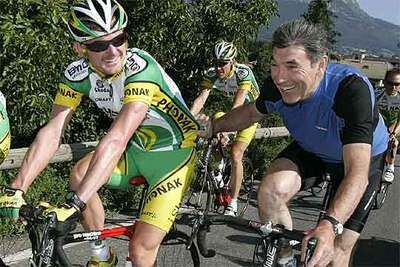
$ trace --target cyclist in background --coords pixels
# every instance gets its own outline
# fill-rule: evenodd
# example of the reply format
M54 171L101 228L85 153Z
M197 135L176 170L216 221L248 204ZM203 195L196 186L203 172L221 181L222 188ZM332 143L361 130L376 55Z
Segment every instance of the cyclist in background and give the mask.
M72 171L70 181L71 190L64 205L50 210L55 212L59 222L64 223L67 228L83 214L82 223L85 229L94 230L103 228L104 220L104 210L97 191L104 184L110 187L122 190L129 187L129 180L132 176L143 175L149 184L149 191L144 209L136 226L129 253L134 266L154 266L158 249L164 237L172 225L192 175L195 153L193 147L197 135L198 125L186 105L177 86L152 56L142 50L135 48L128 48L126 28L128 20L126 12L115 0L86 0L72 7L67 26L75 41L74 47L81 57L67 66L56 95L50 120L39 132L29 149L17 176L8 189L0 198L0 215L16 216L23 201L23 196L33 181L46 166L60 144L63 133L82 97L88 97L114 121L108 132L99 142L94 152L90 153L76 163ZM115 266L117 261L116 255L105 240L90 243L92 254L87 266ZM157 169L153 168L157 161Z
M0 164L5 160L8 155L10 149L11 137L10 132L10 128L8 116L6 108L6 100L1 91L0 93Z
M252 71L247 65L236 63L235 58L237 54L237 49L232 42L220 41L214 47L214 66L205 72L204 79L201 85L201 94L195 99L191 111L195 116L201 111L205 103L211 92L219 93L225 96L233 99L232 109L249 102L255 101L259 95L259 88ZM232 164L230 184L230 189L231 201L227 206L224 215L237 216L237 199L239 195L241 185L243 178L243 165L242 161L244 153L254 136L257 126L257 122L249 127L239 132L231 148L231 158ZM225 113L219 112L214 116L219 117Z
M278 112L282 118L294 141L278 155L271 164L261 182L258 194L259 213L262 222L271 221L292 230L292 220L287 204L298 191L304 188L308 177L320 177L326 172L330 173L333 183L334 196L330 203L325 215L315 228L303 240L302 259L305 255L305 245L312 236L318 239L316 250L307 266L333 266L338 267L349 266L352 250L366 222L373 203L372 199L379 189L384 162L384 157L389 137L382 118L375 106L374 90L367 77L358 70L350 66L341 64L328 64L328 43L327 34L321 25L310 24L301 18L282 25L273 33L271 75L266 81L256 102L241 106L231 111L221 118L211 122L204 116L199 116L199 120L206 128L198 133L202 136L211 136L219 132L234 131L243 129L263 118L264 114L271 112ZM296 260L289 246L281 250L278 266L296 266Z
M397 68L387 71L384 81L384 90L378 93L377 99L377 103L380 113L382 114L390 135L389 147L388 152L386 156L386 164L383 173L382 180L387 182L392 183L394 179L394 170L395 156L397 152L398 142L397 137L400 132L400 68Z

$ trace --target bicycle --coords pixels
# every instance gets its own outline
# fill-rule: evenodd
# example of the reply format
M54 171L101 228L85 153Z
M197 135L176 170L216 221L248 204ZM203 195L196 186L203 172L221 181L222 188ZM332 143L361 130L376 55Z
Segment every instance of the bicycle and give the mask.
M260 242L257 244L253 254L253 262L257 267L261 263L263 267L269 267L276 266L277 256L282 245L283 240L286 239L291 240L290 245L297 250L301 250L301 242L305 235L303 231L295 230L288 230L280 225L273 225L271 221L265 224L259 222L238 217L216 215L212 216L209 216L205 218L197 234L197 241L199 250L201 255L207 258L216 256L216 250L208 249L206 243L206 235L211 225L225 224L235 226L241 229L257 233L260 237ZM312 256L317 244L316 238L312 238L308 241L306 250L305 265ZM261 259L260 257L265 257Z
M119 238L128 241L132 238L135 227L135 222L139 219L136 215L132 222L132 218L117 220L107 220L118 226L116 227L107 227L102 230L94 231L80 231L76 232L62 233L58 228L57 220L55 214L50 214L44 217L43 212L49 207L49 203L42 203L37 206L27 205L23 206L20 211L20 217L24 219L26 223L26 227L32 247L32 255L30 259L29 266L35 267L60 266L72 266L70 259L64 249L65 245L85 241L92 241L105 238ZM186 245L188 241L189 237L186 233L177 229L174 225L170 232L166 235L162 243L157 260L160 266L200 266L200 261L198 251L196 246L191 246L188 251L190 255L189 257L181 255L187 250ZM143 177L134 177L130 180L130 184L134 186L144 185L139 206L139 212L143 208L147 191L147 184ZM169 257L172 253L173 257ZM164 260L160 260L163 256ZM182 260L185 262L178 262Z
M223 214L225 207L230 201L229 189L230 174L231 170L230 161L219 139L215 138L210 138L204 142L201 156L197 166L197 174L193 182L190 190L184 203L186 207L193 210L192 228L190 238L188 244L188 248L191 246L195 237L203 217L210 212L219 214ZM250 159L246 155L243 159L244 174L238 199L238 216L242 216L246 210L251 198L253 190L253 167Z
M386 199L387 195L389 191L390 185L391 185L393 181L386 181L383 177L383 175L380 176L383 178L381 178L379 190L378 190L376 195L373 201L374 201L373 204L372 209L375 210L381 209ZM392 141L389 141L389 147L387 152L385 153L390 154L393 159L396 155L397 151L394 151L392 145Z
M201 255L207 258L212 257L216 254L215 250L208 249L206 243L206 235L211 225L225 224L239 227L240 229L247 230L257 233L260 237L254 249L253 258L253 263L257 266L269 267L276 266L280 249L284 246L290 245L294 250L301 251L301 242L304 236L305 236L304 231L296 230L287 230L281 225L273 225L271 221L264 224L259 222L230 216L213 216L210 215L202 217L197 234L197 244ZM318 217L317 223L321 220L326 212L330 201L333 196L333 186L330 174L325 172L321 177L313 177L308 179L311 185L317 180L320 180L319 187L321 191L325 190ZM311 238L307 246L306 261L311 258L313 252L317 244L317 240Z

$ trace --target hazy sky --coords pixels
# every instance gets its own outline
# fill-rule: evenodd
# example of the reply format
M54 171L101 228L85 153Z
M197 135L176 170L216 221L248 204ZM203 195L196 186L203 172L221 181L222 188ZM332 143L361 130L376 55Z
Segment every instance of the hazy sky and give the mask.
M370 15L373 17L381 19L395 24L400 25L400 0L358 0L360 7Z

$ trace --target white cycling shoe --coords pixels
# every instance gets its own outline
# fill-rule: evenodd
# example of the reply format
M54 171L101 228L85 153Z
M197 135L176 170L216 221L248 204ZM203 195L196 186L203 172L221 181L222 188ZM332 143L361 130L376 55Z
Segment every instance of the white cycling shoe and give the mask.
M385 166L383 171L382 180L389 183L392 183L394 179L394 170L388 166Z
M225 209L224 214L225 215L229 216L233 216L236 217L237 215L237 206L229 204L228 204Z

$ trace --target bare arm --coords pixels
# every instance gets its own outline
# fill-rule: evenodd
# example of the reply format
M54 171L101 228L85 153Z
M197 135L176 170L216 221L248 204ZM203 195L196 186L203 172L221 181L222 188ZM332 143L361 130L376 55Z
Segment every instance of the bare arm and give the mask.
M116 165L125 149L128 142L145 117L149 107L145 103L139 102L130 102L132 103L125 104L109 130L108 134L101 139L93 155L87 171L80 188L76 193L82 201L87 202L95 192L99 190L102 185L106 183Z
M345 175L336 193L333 201L329 208L327 213L343 223L352 215L367 187L371 152L371 147L369 144L357 143L352 144L343 145L343 156L345 168Z
M262 119L264 115L258 111L254 103L250 103L245 105L240 106L232 110L220 118L213 121L212 123L213 133L226 132L231 132L241 130L249 127L249 126Z
M69 108L57 105L53 105L52 113L49 122L39 131L24 157L20 170L15 179L11 184L12 188L20 189L26 192L33 181L48 164L50 160L57 150L61 142L61 138L67 125L68 125L74 111Z
M347 221L358 205L362 196L364 193L368 184L368 177L371 151L371 147L369 144L361 143L355 143L351 144L343 145L343 157L345 168L345 175L339 186L332 203L328 209L327 214L339 220L342 224ZM335 236L332 225L328 220L322 220L317 226L314 231L303 240L302 258L304 259L306 244L308 239L313 236L318 239L318 244L314 254L307 266L325 266L333 260Z
M238 89L235 95L235 97L233 103L232 109L233 109L244 104L247 93L247 90L239 89Z
M193 115L196 115L200 112L204 105L209 95L211 90L209 89L203 89L200 94L194 101L192 106L190 110Z

